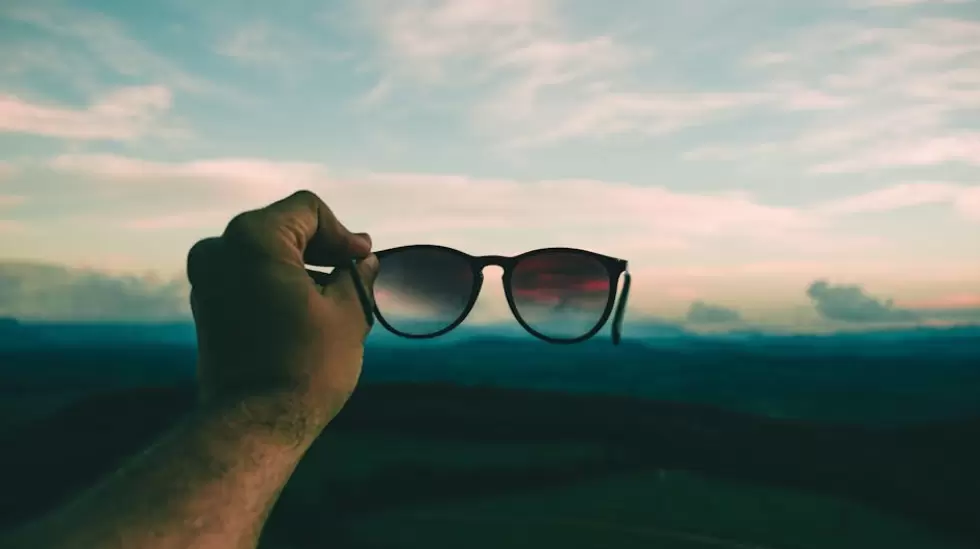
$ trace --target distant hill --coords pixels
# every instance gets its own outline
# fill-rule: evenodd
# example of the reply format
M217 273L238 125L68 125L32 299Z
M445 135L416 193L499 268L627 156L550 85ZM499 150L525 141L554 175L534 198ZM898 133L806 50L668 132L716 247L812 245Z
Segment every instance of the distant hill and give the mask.
M14 318L5 318L0 318L0 349L6 348L38 345L42 343L42 339L38 331L26 326Z
M31 345L82 347L91 346L104 346L108 344L173 344L196 345L196 335L194 325L187 322L149 323L101 322L20 322L10 318L0 320L0 349L15 347L20 348Z
M638 342L654 346L679 346L738 343L751 344L819 344L830 350L833 340L850 344L924 341L980 339L980 324L944 327L918 327L868 331L855 331L820 334L798 333L773 333L756 330L742 330L701 334L691 331L680 325L658 320L639 320L629 325L624 338L624 342ZM0 349L35 345L80 346L94 346L142 344L155 345L196 345L196 335L193 322L23 322L13 318L0 318ZM377 325L368 338L368 347L399 347L430 348L476 342L506 341L510 344L533 344L539 348L560 347L537 340L515 323L497 325L464 325L439 338L421 340L401 338ZM566 348L580 349L601 344L602 348L613 348L606 328L586 343L571 345Z
M763 336L743 337L691 336L625 341L618 347L601 337L577 345L550 345L528 336L513 337L488 331L464 331L469 337L443 342L422 341L391 345L375 340L368 343L362 380L366 383L419 382L447 382L459 385L554 390L588 394L608 394L705 403L777 417L817 417L842 421L899 423L980 413L980 331L973 327L896 332L815 336ZM12 345L0 346L0 394L9 398L25 394L76 395L95 390L174 385L193 379L196 355L192 325L28 325L7 328L27 335L11 338Z

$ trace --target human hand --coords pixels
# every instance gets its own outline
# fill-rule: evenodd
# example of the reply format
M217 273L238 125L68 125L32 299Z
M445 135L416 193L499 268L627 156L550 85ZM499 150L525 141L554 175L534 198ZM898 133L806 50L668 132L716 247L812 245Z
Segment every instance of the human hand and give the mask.
M191 287L191 304L198 334L198 376L204 402L236 400L252 396L282 396L296 412L304 413L324 424L339 412L355 388L362 368L364 338L370 330L349 272L336 268L323 287L314 284L303 265L339 266L357 258L357 268L369 295L378 270L378 260L372 253L369 235L350 233L316 194L304 190L267 207L237 215L228 225L221 237L202 240L189 251L187 269Z

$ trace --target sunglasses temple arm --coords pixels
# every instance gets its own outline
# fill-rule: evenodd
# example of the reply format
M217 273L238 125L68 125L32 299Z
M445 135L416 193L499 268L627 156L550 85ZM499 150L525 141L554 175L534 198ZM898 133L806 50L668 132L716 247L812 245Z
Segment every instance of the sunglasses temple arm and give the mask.
M367 323L368 327L373 327L374 321L374 308L371 299L359 274L355 260L350 260L349 264L343 267L344 270L349 270L351 278ZM306 269L308 275L312 278L314 282L323 286L330 283L330 275L322 272Z
M612 340L614 345L620 344L622 333L622 323L624 319L631 283L631 276L627 267L624 271L624 278L623 287L615 310L612 327Z
M374 321L374 309L371 299L359 274L355 260L351 259L349 266L351 277L361 305L365 318L366 323L369 328L373 327Z

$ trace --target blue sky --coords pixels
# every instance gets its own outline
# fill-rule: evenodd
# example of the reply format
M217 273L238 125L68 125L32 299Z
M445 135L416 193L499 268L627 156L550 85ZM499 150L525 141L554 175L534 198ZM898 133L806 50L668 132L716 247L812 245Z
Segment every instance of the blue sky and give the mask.
M371 232L379 249L409 243L441 243L473 253L517 253L541 246L571 245L629 259L635 279L634 316L792 327L915 321L948 322L950 309L980 309L980 3L963 0L828 0L806 3L765 0L619 1L547 0L427 0L54 2L13 0L0 9L0 262L59 264L66 274L6 290L6 314L58 316L43 306L45 287L95 270L154 292L177 287L185 252L195 240L218 232L234 212L264 204L301 187L318 191L352 229ZM494 319L507 312L500 292L487 291L474 318ZM841 307L877 314L833 314ZM704 315L705 308L737 313Z

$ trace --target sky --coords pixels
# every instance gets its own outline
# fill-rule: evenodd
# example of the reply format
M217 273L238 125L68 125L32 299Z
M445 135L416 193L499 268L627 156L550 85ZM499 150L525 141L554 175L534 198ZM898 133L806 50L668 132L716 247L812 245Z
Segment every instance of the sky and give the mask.
M663 319L719 329L757 325L791 330L980 322L980 2L965 0L824 0L816 3L763 0L607 0L280 0L276 2L171 0L62 2L6 0L0 11L0 315L45 319L153 319L187 314L183 262L194 241L220 232L232 215L307 188L319 194L352 230L371 232L377 249L415 243L445 244L473 254L514 254L548 245L578 247L629 260L633 279L630 319ZM490 273L473 322L499 320L508 314L496 272Z

